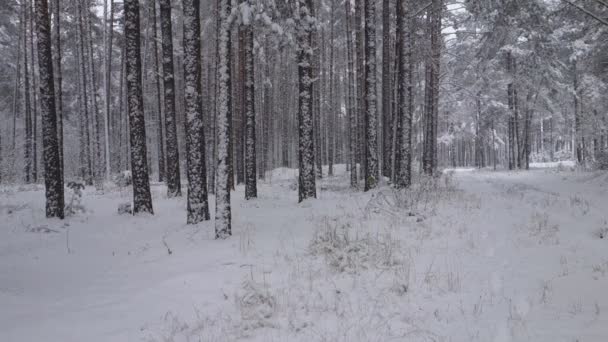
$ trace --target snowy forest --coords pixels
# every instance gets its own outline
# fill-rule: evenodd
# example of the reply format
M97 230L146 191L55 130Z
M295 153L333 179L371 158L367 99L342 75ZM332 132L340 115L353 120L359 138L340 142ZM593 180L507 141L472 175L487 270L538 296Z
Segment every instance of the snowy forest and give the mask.
M0 20L0 340L5 341L387 341L607 341L608 335L608 99L608 36L608 0L1 0Z

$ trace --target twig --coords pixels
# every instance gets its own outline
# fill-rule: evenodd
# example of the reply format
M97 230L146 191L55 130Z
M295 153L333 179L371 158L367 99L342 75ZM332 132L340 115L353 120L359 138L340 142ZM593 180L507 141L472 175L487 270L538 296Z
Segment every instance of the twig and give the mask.
M608 21L604 20L588 10L574 3L569 0L561 0L572 6L587 14L589 16L595 19L601 23L607 26L608 26Z

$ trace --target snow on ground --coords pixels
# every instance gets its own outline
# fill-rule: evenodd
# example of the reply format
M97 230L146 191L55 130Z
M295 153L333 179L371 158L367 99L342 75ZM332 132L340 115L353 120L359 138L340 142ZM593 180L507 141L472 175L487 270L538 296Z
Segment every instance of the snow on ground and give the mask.
M369 194L350 190L342 167L336 176L319 182L319 199L297 204L296 171L278 168L259 188L260 199L244 202L242 186L233 195L233 237L225 241L214 241L212 221L193 227L185 225L185 199L166 199L164 186L153 185L155 216L118 216L117 207L131 198L129 189L108 189L104 195L87 188L83 201L86 211L63 221L44 219L42 187L5 187L0 190L0 341L403 341L608 341L608 198L608 174L575 172L561 168L511 172L474 171L446 173L439 181L423 179L410 192L396 193L386 186Z

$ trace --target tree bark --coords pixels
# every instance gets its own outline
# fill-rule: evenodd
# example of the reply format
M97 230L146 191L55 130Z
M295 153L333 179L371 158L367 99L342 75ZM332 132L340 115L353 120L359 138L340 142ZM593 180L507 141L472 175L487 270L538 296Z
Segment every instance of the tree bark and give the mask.
M254 46L253 23L249 22L244 22L244 38L245 48L244 69L245 73L244 77L245 85L244 90L245 122L245 199L257 198L256 161L256 123L255 100L255 85L254 62ZM247 2L247 5L251 7L251 3Z
M203 118L201 103L201 96L200 29L200 5L199 0L183 0L184 50L185 107L186 125L187 174L188 182L187 211L187 224L196 224L205 220L209 220L209 211L207 193L205 154L205 144Z
M217 123L217 160L218 162L216 170L216 203L215 226L215 234L217 239L224 239L232 235L231 226L231 215L229 174L230 124L229 126L230 115L229 113L231 109L229 104L231 100L230 87L230 52L229 48L230 40L230 26L229 17L231 10L230 0L219 0L218 15L220 22L220 27L218 45L219 59L218 63L219 83Z
M53 69L53 61L51 47L51 32L48 3L47 0L36 0L36 22L40 81L41 107L43 136L46 204L46 218L55 217L62 219L64 218L64 198L63 177L61 171L61 165L57 131L57 110L55 100L55 93Z
M377 126L377 110L376 87L376 55L375 2L372 0L364 0L365 2L365 97L366 142L365 191L371 190L377 186L379 173L378 166Z
M312 62L313 58L312 43L312 29L315 19L312 15L313 0L298 0L298 13L299 21L297 36L297 48L298 76L299 86L298 109L298 128L299 142L298 153L299 175L299 203L309 198L316 198L316 191L314 161L312 101Z
M179 152L176 121L175 100L175 89L174 70L172 33L171 12L171 0L160 0L160 13L162 44L163 76L165 127L166 145L167 188L167 195L169 198L181 196L181 184L180 175Z
M132 176L134 200L133 211L134 214L143 213L148 213L153 214L153 210L149 182L147 162L146 140L146 136L143 107L140 32L140 21L139 4L138 0L125 0L124 4L125 20L124 28L125 36L126 53L127 101L130 135L131 161Z

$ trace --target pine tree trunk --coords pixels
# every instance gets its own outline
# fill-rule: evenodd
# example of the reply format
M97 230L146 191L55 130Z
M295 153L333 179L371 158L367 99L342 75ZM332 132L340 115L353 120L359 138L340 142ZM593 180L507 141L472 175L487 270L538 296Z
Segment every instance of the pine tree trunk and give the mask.
M382 174L388 178L391 173L390 168L391 142L391 97L392 93L391 86L391 45L390 22L390 0L382 0L382 29L383 33L382 44ZM397 20L400 20L399 16L397 14ZM397 0L398 7L400 0Z
M230 131L230 104L231 100L230 85L230 52L229 48L230 42L230 25L229 18L231 10L230 0L219 0L218 11L218 17L220 21L220 27L218 43L219 60L218 71L219 76L218 79L219 83L217 123L217 160L218 162L216 170L216 203L215 226L215 234L217 239L224 239L232 235L231 226L231 213L229 179L230 172L229 167Z
M86 185L93 185L93 173L91 155L89 119L89 105L87 65L87 61L85 51L85 34L84 17L80 0L76 0L75 10L78 21L78 29L77 50L79 69L79 88L81 107L84 115L81 116L80 129L81 133L81 149L80 153L81 163L81 175L84 180Z
M141 55L140 36L140 23L139 4L138 0L125 0L124 4L125 20L124 30L125 34L126 55L127 101L130 136L131 162L133 189L134 197L133 214L148 212L153 215L153 210L149 182L147 163L146 136L143 107Z
M244 93L245 119L246 121L245 128L245 199L257 198L256 161L256 124L255 101L255 85L254 62L254 46L253 23L245 23L244 32L245 53L244 63L245 61L244 69L245 73L244 78L245 84ZM249 7L252 4L248 3Z
M364 0L355 0L355 40L357 80L357 93L358 105L357 125L358 145L357 143L358 156L357 158L360 164L360 171L359 176L364 177L366 168L366 137L365 100L365 42L365 22L363 18L364 6Z
M354 189L357 185L357 164L356 160L357 132L357 113L355 95L355 79L354 75L355 71L353 48L353 35L351 31L352 23L352 16L351 1L345 1L346 19L346 32L348 75L348 115L349 139L349 154L350 176L350 186Z
M21 79L21 68L22 64L21 60L22 52L22 37L24 34L23 22L24 23L22 15L19 13L19 29L17 45L17 52L15 81L13 101L12 110L13 114L12 119L12 129L11 150L11 163L10 167L11 173L11 177L13 181L16 179L15 174L16 171L14 167L16 162L16 141L17 121L17 117L20 110L20 97L21 93L20 89Z
M26 2L22 2L22 13L23 22L22 26L23 30L23 47L24 59L23 63L24 67L24 86L23 90L24 98L24 109L25 113L24 117L25 137L25 146L24 155L25 165L24 169L25 177L25 183L32 183L32 126L31 100L30 87L30 79L27 44L28 28L27 29L28 17L28 10Z
M582 129L581 118L579 104L579 87L577 65L576 59L573 63L573 84L574 92L573 101L574 109L575 143L576 158L579 165L583 165L585 161L584 156Z
M169 198L181 196L181 185L180 174L179 153L177 132L175 102L175 89L174 70L172 33L171 12L171 0L160 0L160 19L161 23L163 72L163 86L164 92L163 96L165 120L166 154L167 180L167 195Z
M57 126L57 110L55 102L55 93L53 69L53 63L51 47L51 33L49 11L47 0L36 0L36 24L40 81L41 107L44 154L45 185L46 193L46 218L57 217L63 220L64 214L64 198L63 177L61 173L60 158L60 152L58 143Z
M90 80L91 99L93 107L93 112L94 118L93 125L95 144L95 152L96 156L95 169L95 177L96 187L101 188L103 187L104 172L104 163L102 156L101 133L101 117L99 109L99 104L100 100L99 95L97 77L95 56L93 47L92 32L93 29L91 21L91 0L83 0L87 6L84 9L86 24L85 32L86 48L88 49Z
M313 65L313 76L315 80L313 83L313 120L314 142L316 174L316 177L320 179L323 175L322 166L322 154L321 131L321 57L319 41L319 30L316 25L313 29L312 47L314 56ZM314 6L311 10L311 14L315 17L315 9Z
M328 176L333 176L334 172L335 138L336 133L335 126L336 100L337 95L335 92L335 82L334 47L335 42L334 39L334 29L335 23L334 14L335 13L333 0L330 10L330 28L329 49L330 51L328 75L329 73L329 108L326 127L327 131L327 138L328 151L327 155L328 165Z
M38 181L38 130L37 126L38 120L38 104L39 98L38 93L39 89L37 79L35 51L35 44L34 33L35 29L34 24L34 0L29 1L29 11L30 15L29 19L30 31L30 39L29 44L30 44L31 76L31 87L30 91L31 97L31 139L32 143L31 148L32 172L32 182L37 183Z
M376 57L375 2L372 0L364 0L365 2L365 97L366 143L365 191L371 190L377 186L379 173L378 166L377 124L376 74Z
M412 88L412 71L411 64L412 36L410 31L413 27L410 25L409 14L407 7L411 4L406 0L397 0L397 47L398 51L397 58L398 63L397 70L398 75L397 92L397 112L394 124L397 126L395 130L395 160L394 164L396 169L394 183L397 188L405 188L411 186L411 164L412 156L411 149L412 139L411 135L412 131L412 114L413 109Z
M196 224L205 220L209 220L209 212L207 194L205 155L205 147L203 117L201 105L201 81L200 44L200 5L199 0L183 0L184 46L184 62L185 96L187 167L188 188L187 205L187 224Z
M64 175L63 136L63 105L62 72L61 61L62 57L61 46L61 32L60 28L61 0L55 0L53 8L53 24L54 28L53 33L55 44L55 52L53 56L53 65L55 80L56 99L57 111L57 134L58 138L60 173Z
M312 63L313 59L312 42L312 18L313 0L298 0L298 6L299 21L297 36L297 55L299 88L298 107L298 125L299 145L298 149L299 183L298 191L299 195L299 203L309 198L316 198L316 193L314 161L312 99Z
M111 86L112 64L113 41L114 23L114 0L109 0L109 21L107 17L107 13L104 13L104 32L105 42L104 46L106 50L105 60L104 85L105 106L104 121L105 145L106 177L110 177L112 168L111 167L111 146L110 142L112 117L111 113ZM104 0L104 11L107 11L108 0Z
M159 172L158 176L159 182L164 182L166 177L165 149L164 144L163 126L162 107L161 84L162 67L159 60L158 32L156 8L156 0L151 0L150 4L152 11L153 53L154 59L156 94L157 94L156 101L156 113L157 115L156 120L157 132L156 130L157 140L158 168Z

